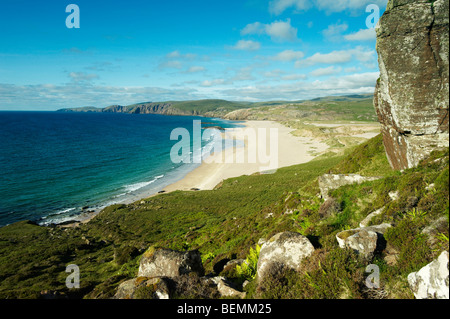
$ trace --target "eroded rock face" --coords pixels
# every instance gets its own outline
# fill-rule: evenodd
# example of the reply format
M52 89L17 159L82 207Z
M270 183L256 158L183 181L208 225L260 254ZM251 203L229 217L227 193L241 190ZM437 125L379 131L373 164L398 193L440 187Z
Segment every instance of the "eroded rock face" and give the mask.
M377 48L380 73L380 78L377 83L374 99L374 103L382 128L383 140L387 155L391 165L395 169L404 169L414 167L434 149L448 147L449 141L449 95L449 4L448 0L439 0L431 2L427 0L390 0L386 11L380 20L376 28L377 38Z
M259 281L264 280L264 277L270 272L270 268L274 265L280 265L281 267L285 267L293 269L297 269L300 265L303 259L309 256L314 252L314 248L310 241L306 237L294 232L283 232L275 235L266 242L261 248L257 266L257 277Z

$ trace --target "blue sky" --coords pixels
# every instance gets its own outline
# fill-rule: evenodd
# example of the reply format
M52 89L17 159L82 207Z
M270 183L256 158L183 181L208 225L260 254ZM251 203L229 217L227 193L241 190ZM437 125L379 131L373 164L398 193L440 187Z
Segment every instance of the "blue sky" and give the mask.
M147 101L191 100L213 98L241 101L296 100L339 94L372 93L378 74L374 30L367 27L366 19L371 13L366 11L366 5L373 4L378 6L382 15L388 0L169 0L165 1L141 0L116 1L82 0L1 0L0 12L0 110L53 110L64 107L123 105ZM80 10L80 28L66 28L66 5L77 4Z

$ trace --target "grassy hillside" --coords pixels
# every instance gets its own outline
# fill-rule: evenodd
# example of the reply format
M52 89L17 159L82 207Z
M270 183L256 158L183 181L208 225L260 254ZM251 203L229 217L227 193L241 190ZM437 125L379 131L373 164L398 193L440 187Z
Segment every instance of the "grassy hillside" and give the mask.
M196 112L200 114L204 114L210 112L230 112L234 110L249 107L245 104L240 102L233 102L224 100L212 99L207 100L191 101L183 101L171 102L175 108L188 112Z
M207 272L214 271L214 265L225 259L244 258L261 238L268 238L278 232L287 230L299 232L308 237L316 248L315 253L304 262L304 272L281 271L274 279L257 289L253 282L246 286L248 297L287 298L375 298L379 297L412 298L405 282L407 273L417 270L443 250L448 248L448 152L434 153L417 168L398 172L390 171L379 136L355 148L345 156L324 155L309 163L280 169L275 174L244 176L227 180L211 191L187 192L179 191L160 195L128 205L116 205L106 208L92 221L77 228L41 227L26 221L0 228L0 298L24 297L37 298L43 290L54 291L74 297L97 298L111 297L119 283L136 275L141 255L150 246L170 248L178 250L199 249ZM386 211L374 222L391 222L394 226L386 236L391 249L375 256L374 261L382 270L382 293L375 296L364 290L363 281L365 264L353 252L339 248L335 238L336 232L355 227L369 212L384 206ZM328 213L319 196L317 177L328 172L339 173L365 173L373 175L383 174L385 178L355 186L343 187L331 193L340 208ZM74 263L81 268L81 289L74 292L65 288L65 266ZM420 231L441 215L447 218L447 228L437 230L436 240L431 240ZM396 251L399 257L394 265L388 264L385 258ZM399 200L390 202L388 193L394 191L399 191ZM241 276L233 269L227 276L242 282Z

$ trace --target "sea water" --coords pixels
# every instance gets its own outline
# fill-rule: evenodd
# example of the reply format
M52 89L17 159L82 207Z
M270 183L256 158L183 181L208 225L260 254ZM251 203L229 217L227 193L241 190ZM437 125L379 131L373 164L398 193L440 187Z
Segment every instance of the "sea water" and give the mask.
M170 141L170 134L173 129L180 127L188 129L192 133L194 120L201 120L203 127L218 126L225 128L240 127L239 123L219 119L181 116L170 116L147 114L87 113L38 112L0 112L0 226L23 220L31 220L43 225L77 219L86 211L97 210L112 204L129 202L160 191L165 187L181 179L189 172L196 168L199 164L172 163L170 156L170 150L177 141ZM202 149L211 148L211 141L202 141Z

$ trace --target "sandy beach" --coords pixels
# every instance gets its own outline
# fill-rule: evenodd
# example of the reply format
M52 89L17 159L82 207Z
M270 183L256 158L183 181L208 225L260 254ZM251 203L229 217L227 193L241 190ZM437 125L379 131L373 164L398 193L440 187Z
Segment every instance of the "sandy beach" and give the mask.
M295 136L291 133L295 130L274 121L242 121L243 128L226 129L221 135L223 140L238 140L238 146L212 153L200 166L190 172L182 179L165 187L163 192L167 193L179 190L183 191L202 190L212 190L225 179L258 173L270 172L280 168L308 162L330 148L327 144L314 137L306 136ZM75 222L64 224L63 227L73 227L89 221L102 210L98 209L93 212L84 215ZM132 198L122 203L127 204L147 198L159 195L154 193L145 194ZM251 139L245 129L255 133L257 143ZM362 137L368 139L378 134L371 132ZM335 127L346 127L342 124L331 124ZM259 151L263 154L272 156L259 156ZM276 134L271 134L271 129L275 130ZM243 162L238 162L237 158L242 158ZM257 154L253 159L251 153ZM374 127L364 127L365 129ZM273 159L268 162L268 158Z
M270 129L275 129L277 132L277 138L272 141L272 145L275 146L276 159L270 168L274 169L308 162L316 156L311 153L325 151L328 147L326 144L308 137L296 137L290 133L294 130L273 121L244 121L245 128L255 131L258 138L261 137L262 142L256 143L249 143L249 139L245 139L245 147L235 147L232 152L226 150L212 155L208 159L208 163L203 162L200 166L189 173L181 180L168 186L164 190L167 192L178 190L189 190L193 189L210 190L225 179L267 171L269 164L256 155L256 161L253 161L249 155L254 151L272 155L270 136ZM228 139L233 138L244 142L245 136L243 129L234 129L230 132L227 131L224 138ZM237 163L236 159L240 156L245 159L243 163ZM257 133L266 131L265 135ZM252 145L257 146L252 149Z

